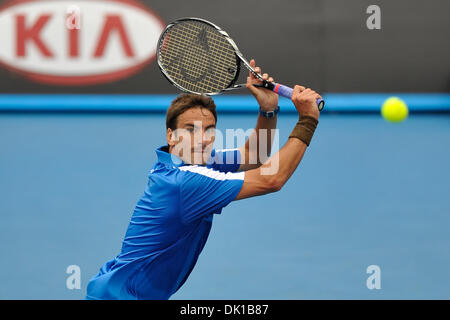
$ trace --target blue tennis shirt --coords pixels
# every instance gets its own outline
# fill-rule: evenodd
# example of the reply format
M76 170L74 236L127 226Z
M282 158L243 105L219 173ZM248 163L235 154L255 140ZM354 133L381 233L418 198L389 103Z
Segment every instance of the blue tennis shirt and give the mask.
M158 160L150 171L148 183L142 196L136 206L123 241L121 253L104 264L97 275L92 278L87 287L87 299L169 299L185 282L192 270L207 240L212 224L213 214L220 214L223 208L236 198L242 187L245 173L239 172L240 154L238 149L217 151L213 150L211 156L206 165L188 165L174 155L168 153L167 145L156 149Z

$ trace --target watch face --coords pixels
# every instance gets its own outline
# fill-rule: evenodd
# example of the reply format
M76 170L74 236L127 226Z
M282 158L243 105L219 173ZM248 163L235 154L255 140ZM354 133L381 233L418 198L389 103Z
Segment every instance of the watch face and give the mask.
M279 106L273 111L268 111L268 112L261 110L259 111L261 115L267 118L271 118L275 117L275 115L279 112L280 108Z

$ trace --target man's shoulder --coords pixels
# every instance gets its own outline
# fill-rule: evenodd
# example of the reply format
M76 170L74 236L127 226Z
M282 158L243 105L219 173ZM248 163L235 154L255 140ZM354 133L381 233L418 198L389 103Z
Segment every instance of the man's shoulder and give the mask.
M160 185L178 185L183 184L187 182L194 182L199 180L203 177L206 177L218 179L222 179L225 173L209 167L202 165L198 165L184 164L179 166L166 165L154 168L150 170L149 175L149 179L152 183Z
M212 180L222 180L220 181L229 180L244 180L244 172L237 172L229 170L224 170L229 168L223 168L218 166L186 164L184 163L180 165L175 165L163 163L157 163L154 168L149 171L149 180L152 184L164 187L173 186L188 185L191 187L194 185L205 183ZM222 150L218 150L217 152L222 152Z
M171 186L177 185L179 180L178 175L179 171L176 166L171 166L165 165L163 166L156 166L150 170L148 175L149 183L163 187Z

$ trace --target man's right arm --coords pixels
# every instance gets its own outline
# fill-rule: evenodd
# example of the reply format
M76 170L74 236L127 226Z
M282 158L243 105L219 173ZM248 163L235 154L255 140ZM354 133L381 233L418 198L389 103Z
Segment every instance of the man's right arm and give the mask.
M243 185L235 200L237 200L266 194L279 191L291 176L299 164L307 148L307 144L299 138L294 137L290 137L285 145L266 162L260 167L256 169L246 171ZM292 99L296 108L299 113L299 120L307 116L318 120L320 114L318 110L316 102L317 98L321 98L319 94L310 89L306 89L301 86L295 86ZM278 170L273 170L274 167Z

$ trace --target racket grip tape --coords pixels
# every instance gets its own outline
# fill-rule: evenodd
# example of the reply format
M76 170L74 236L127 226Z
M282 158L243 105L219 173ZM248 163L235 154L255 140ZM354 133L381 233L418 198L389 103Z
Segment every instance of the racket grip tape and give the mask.
M273 91L279 95L289 99L291 99L293 91L293 89L287 86L278 83L274 83L266 81L263 81L263 84L260 86ZM322 98L318 98L316 102L318 107L319 111L322 111L324 107L325 102Z

